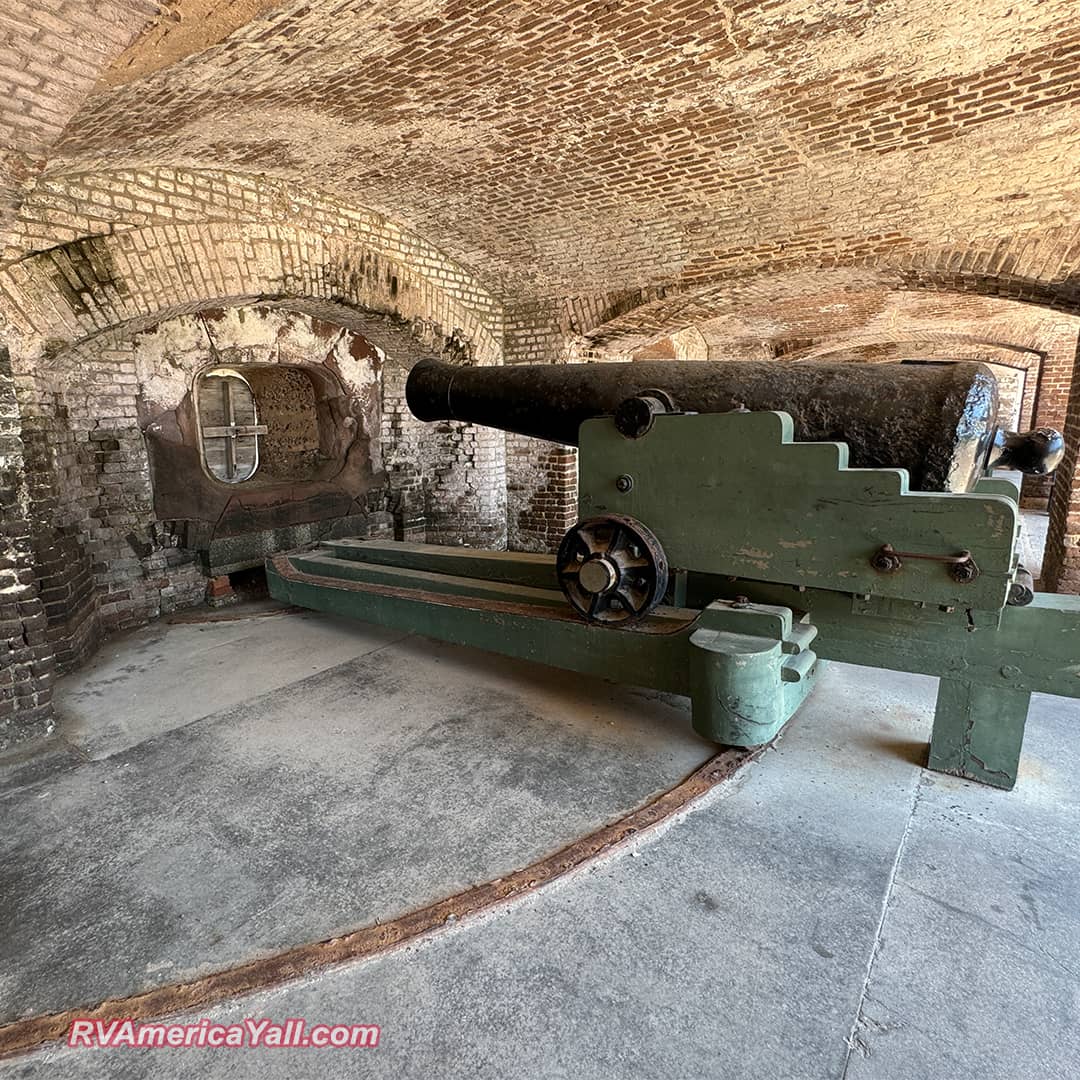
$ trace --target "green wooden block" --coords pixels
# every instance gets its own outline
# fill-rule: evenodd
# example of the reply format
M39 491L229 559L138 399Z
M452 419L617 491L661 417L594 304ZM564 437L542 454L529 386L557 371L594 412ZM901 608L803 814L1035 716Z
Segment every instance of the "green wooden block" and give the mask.
M1007 790L1015 786L1031 692L978 685L967 681L943 678L940 683L927 767L934 770L964 777Z

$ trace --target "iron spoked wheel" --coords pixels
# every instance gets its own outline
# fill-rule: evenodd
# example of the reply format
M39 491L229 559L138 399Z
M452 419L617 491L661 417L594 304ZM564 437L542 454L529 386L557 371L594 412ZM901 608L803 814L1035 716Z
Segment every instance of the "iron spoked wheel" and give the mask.
M558 552L556 564L559 582L571 605L589 622L609 625L626 624L642 618L661 601L667 589L668 577L667 560L659 542L652 532L633 518L614 515L583 520L565 535Z

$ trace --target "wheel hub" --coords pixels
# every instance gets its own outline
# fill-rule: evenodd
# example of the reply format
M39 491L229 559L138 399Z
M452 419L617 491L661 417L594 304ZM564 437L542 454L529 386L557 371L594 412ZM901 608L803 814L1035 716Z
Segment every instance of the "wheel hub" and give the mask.
M601 594L607 592L614 587L618 580L619 574L618 569L606 556L598 555L587 559L581 566L578 579L581 586L585 591L591 594Z

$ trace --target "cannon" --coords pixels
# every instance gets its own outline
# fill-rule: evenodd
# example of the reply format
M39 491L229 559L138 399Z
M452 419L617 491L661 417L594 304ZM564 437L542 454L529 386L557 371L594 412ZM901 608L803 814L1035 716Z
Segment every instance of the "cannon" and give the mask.
M1032 473L1052 472L1065 449L1060 433L1044 428L1022 434L999 429L997 379L986 365L975 362L906 362L872 365L757 362L646 362L579 365L524 365L505 368L462 367L428 359L419 362L411 371L406 390L408 406L420 420L461 420L574 446L582 423L598 416L613 415L617 429L629 438L645 432L658 412L723 413L738 410L782 410L792 417L794 437L800 441L844 441L851 468L899 467L907 469L912 490L969 492L990 467Z
M830 659L940 677L929 748L928 767L1006 789L1015 783L1031 692L1080 697L1080 598L1039 593L1019 559L1019 490L993 468L1050 473L1064 454L1062 436L1049 428L1020 434L999 427L996 380L989 368L974 362L861 365L673 362L472 368L427 361L415 365L406 389L409 406L421 420L477 423L579 447L578 518L553 556L356 539L327 542L319 550L276 556L267 562L271 594L290 602L689 697L694 730L721 745L757 746L775 737L811 690L822 663Z

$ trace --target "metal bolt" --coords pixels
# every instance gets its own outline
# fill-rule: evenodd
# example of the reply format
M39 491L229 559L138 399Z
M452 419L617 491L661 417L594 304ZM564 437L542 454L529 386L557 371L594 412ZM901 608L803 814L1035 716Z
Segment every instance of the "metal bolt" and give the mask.
M902 569L903 565L902 559L892 550L890 545L883 545L870 559L871 566L877 571L884 574L891 574L896 573Z
M979 571L977 567L974 563L970 562L959 563L951 566L949 572L951 577L958 583L965 584L975 580L979 575Z
M632 477L626 474L619 475L615 482L616 489L621 493L628 493L633 487L633 481Z

